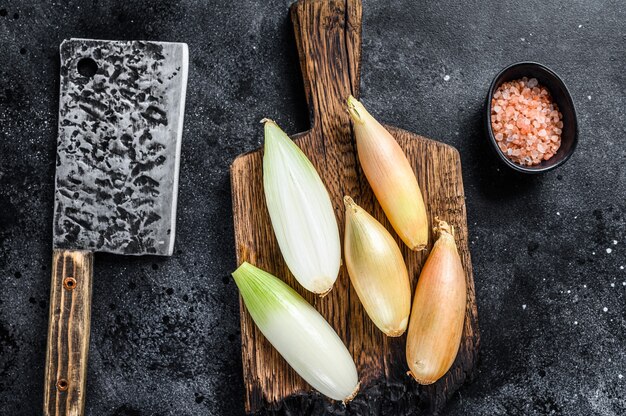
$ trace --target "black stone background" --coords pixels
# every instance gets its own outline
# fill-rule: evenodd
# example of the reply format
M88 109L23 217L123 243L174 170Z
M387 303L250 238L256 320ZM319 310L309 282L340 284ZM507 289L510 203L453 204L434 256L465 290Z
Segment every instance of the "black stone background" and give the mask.
M461 151L482 339L482 356L476 380L454 396L445 413L452 415L626 415L625 291L626 267L626 109L626 6L621 0L495 1L364 1L362 100L381 120L456 146ZM308 120L286 0L141 2L132 0L40 1L1 0L0 13L0 415L41 415L44 350L47 326L58 83L58 44L65 38L143 39L188 42L190 49L190 68L183 147L176 252L172 258L129 258L101 255L96 258L87 408L87 415L241 415L243 411L238 298L229 274L235 267L228 168L235 155L261 146L261 117L272 117L290 133L306 130ZM488 84L499 69L519 60L537 60L555 69L568 84L578 109L581 141L572 159L557 171L534 177L514 175L501 166L487 146L480 119Z

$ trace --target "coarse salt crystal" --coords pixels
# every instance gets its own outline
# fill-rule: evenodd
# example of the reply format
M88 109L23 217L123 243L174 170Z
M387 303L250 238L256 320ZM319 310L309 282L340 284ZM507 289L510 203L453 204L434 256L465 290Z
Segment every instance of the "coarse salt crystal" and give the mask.
M540 85L537 79L525 77L519 80L503 83L494 94L491 105L492 128L498 142L498 146L508 158L517 163L531 166L540 163L544 160L548 160L555 155L561 144L562 123L561 119L562 115L546 88Z

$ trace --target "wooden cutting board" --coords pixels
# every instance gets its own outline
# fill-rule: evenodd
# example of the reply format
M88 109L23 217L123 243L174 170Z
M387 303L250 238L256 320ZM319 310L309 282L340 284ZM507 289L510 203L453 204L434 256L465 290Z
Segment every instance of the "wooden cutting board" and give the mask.
M374 415L395 415L436 414L463 382L472 377L477 358L479 338L474 286L470 257L460 160L457 150L452 147L394 127L387 127L405 151L415 171L424 196L431 222L436 215L455 225L457 242L466 274L468 292L464 335L458 356L451 370L434 385L421 387L406 375L405 347L406 337L387 338L370 321L349 281L346 269L342 267L334 288L325 298L319 298L304 290L290 273L282 257L272 229L264 198L262 178L262 149L239 156L231 165L234 222L238 263L247 261L282 278L314 305L336 330L354 357L361 382L360 394L346 407L317 394L288 365L262 335L241 302L241 332L246 412L254 414L308 415L333 414ZM344 216L343 195L350 195L393 233L359 166L350 122L345 103L349 93L358 97L360 67L362 6L360 0L302 0L292 5L291 12L312 125L311 130L292 137L316 167L330 192L343 238ZM411 251L396 237L405 257L414 290L426 254ZM385 114L374 114L384 120Z

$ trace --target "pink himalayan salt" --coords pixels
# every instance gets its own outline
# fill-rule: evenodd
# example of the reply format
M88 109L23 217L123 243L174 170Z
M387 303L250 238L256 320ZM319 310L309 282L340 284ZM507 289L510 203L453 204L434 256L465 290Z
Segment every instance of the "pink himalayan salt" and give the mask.
M532 166L550 159L557 151L561 144L561 135L563 126L562 115L547 89L539 84L535 78L524 77L520 80L503 83L494 94L491 103L491 118L492 128L499 148L510 160L518 164Z

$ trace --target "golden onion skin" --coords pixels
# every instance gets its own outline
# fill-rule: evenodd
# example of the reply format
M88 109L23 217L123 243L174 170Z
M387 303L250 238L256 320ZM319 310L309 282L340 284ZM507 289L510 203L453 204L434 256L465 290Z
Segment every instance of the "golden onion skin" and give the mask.
M395 337L402 335L406 330L411 307L411 289L407 268L398 245L387 229L368 213L354 202L351 197L347 196L343 198L346 208L346 217L344 243L344 257L351 282L367 314L377 327L388 336Z
M455 242L453 229L444 221L436 220L438 224L433 230L439 235L422 269L415 292L407 336L406 355L410 375L419 383L425 385L434 383L449 370L457 355L463 332L467 298L465 275Z
M352 119L356 140L358 157L364 173L377 199L394 229L406 245L413 250L424 250L428 243L429 228L427 214L422 194L414 172L404 152L395 139L384 127L370 115L360 102L350 95L348 102L348 110Z

